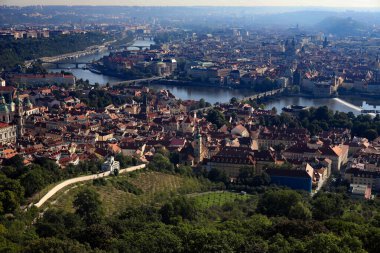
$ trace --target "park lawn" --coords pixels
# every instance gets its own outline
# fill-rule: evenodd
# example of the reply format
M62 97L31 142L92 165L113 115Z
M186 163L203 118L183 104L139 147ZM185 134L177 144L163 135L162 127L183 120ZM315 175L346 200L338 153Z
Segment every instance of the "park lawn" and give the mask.
M106 216L121 212L129 207L136 206L140 206L146 204L154 204L158 206L170 197L174 195L201 191L204 187L200 181L194 178L187 177L157 172L136 172L120 175L117 177L106 178L107 184L103 186L94 186L91 181L70 187L60 192L54 200L50 201L50 206L56 208L71 212L75 212L72 204L76 194L85 187L90 187L94 189L99 193ZM126 181L130 183L142 191L142 193L136 195L119 189L114 185L117 181L121 182Z
M219 191L215 192L212 192L196 194L192 194L191 196L195 198L195 200L199 206L201 208L205 209L214 206L221 206L227 203L230 203L235 201L236 200L246 200L252 197L252 195L248 195L248 194L243 195L238 193L223 191Z

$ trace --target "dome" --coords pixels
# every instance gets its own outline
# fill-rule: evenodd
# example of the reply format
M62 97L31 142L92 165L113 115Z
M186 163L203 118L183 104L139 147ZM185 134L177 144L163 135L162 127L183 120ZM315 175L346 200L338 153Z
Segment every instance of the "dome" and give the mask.
M15 102L16 106L22 106L22 101L19 96L17 96L14 102Z
M8 106L4 103L1 103L0 106L0 112L9 112Z
M25 106L29 107L27 108L32 108L33 106L33 105L30 100L31 99L27 98L25 104Z

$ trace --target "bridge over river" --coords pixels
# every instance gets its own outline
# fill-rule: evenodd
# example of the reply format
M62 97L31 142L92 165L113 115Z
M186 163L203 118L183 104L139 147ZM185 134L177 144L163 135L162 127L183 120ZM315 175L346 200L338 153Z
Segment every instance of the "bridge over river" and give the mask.
M282 93L284 90L284 88L280 88L280 89L271 90L269 91L256 94L252 95L253 96L244 97L241 99L239 100L243 101L252 100L256 100L262 98L273 96ZM211 105L213 106L192 110L191 112L204 112L215 107L215 105Z
M56 69L70 69L74 68L77 69L82 68L86 66L92 62L82 62L74 60L75 61L65 60L63 61L42 61L41 60L42 64L54 65Z

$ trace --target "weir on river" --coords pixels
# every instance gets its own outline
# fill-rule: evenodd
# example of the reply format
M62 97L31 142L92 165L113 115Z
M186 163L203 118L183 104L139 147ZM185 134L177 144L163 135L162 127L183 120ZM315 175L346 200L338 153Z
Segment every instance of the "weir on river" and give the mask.
M357 111L361 111L361 108L350 103L343 100L339 98L334 98L334 100L338 101L338 102L343 104L350 108L351 108Z

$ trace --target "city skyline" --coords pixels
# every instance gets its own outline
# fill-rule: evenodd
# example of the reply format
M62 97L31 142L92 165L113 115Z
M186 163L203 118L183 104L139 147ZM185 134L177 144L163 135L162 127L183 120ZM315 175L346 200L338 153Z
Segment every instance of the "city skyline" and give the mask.
M111 3L106 0L82 0L74 1L52 0L4 0L0 2L5 5L15 5L19 6L38 5L112 5L135 6L280 6L278 7L284 6L321 7L330 7L361 8L370 8L368 7L380 8L380 2L375 0L336 0L332 1L326 0L310 0L306 1L298 0L257 0L253 1L245 0L238 0L233 2L226 0L207 0L200 3L195 3L189 0L177 1L179 0L169 0L165 1L159 0L149 0L142 2L138 0L119 0Z

